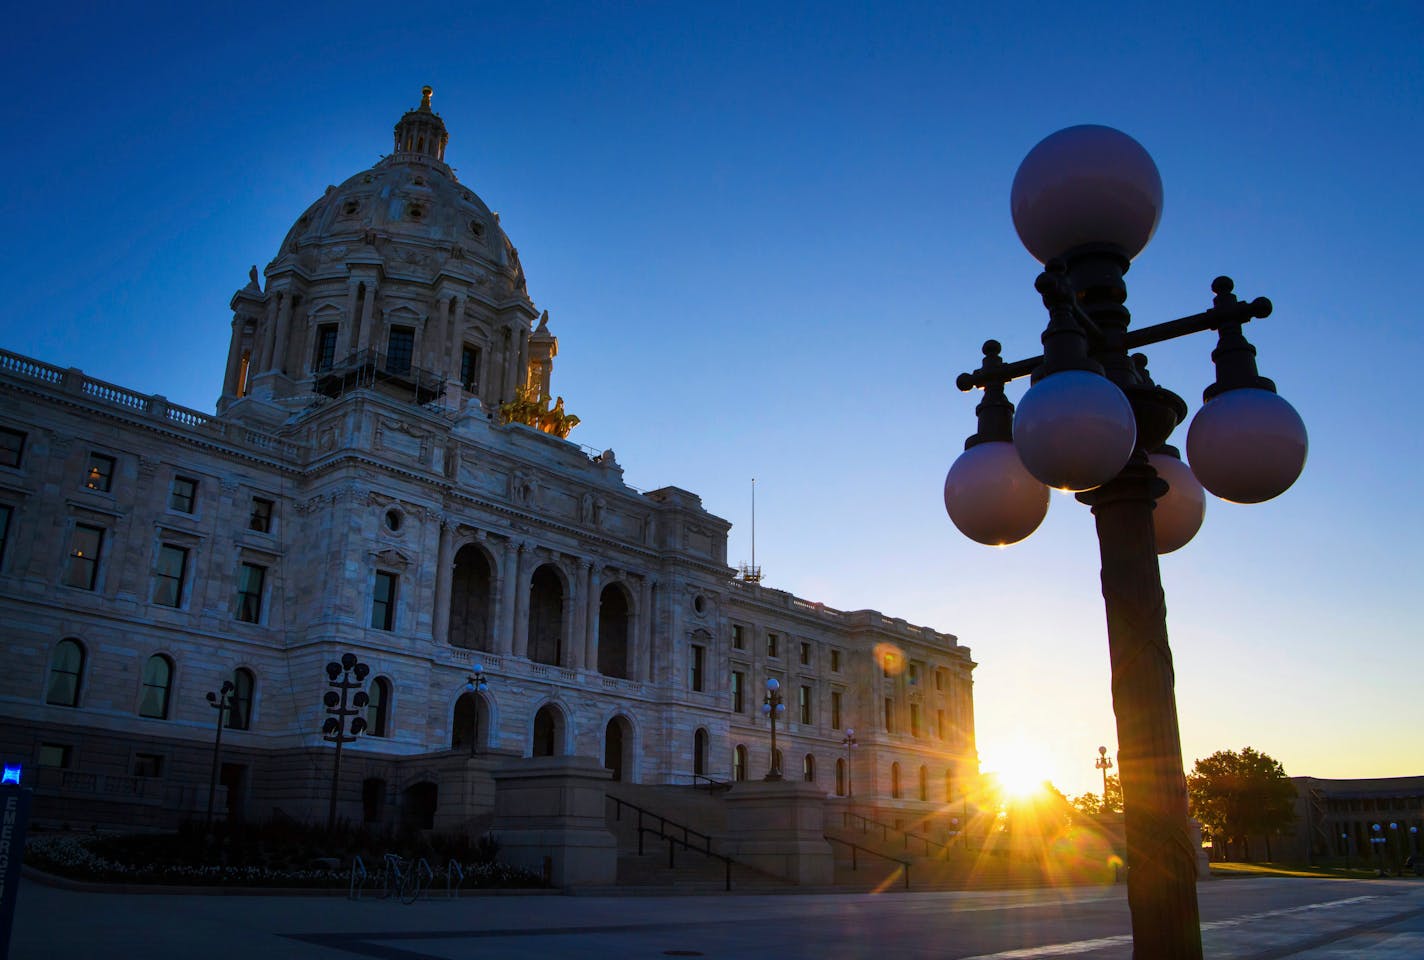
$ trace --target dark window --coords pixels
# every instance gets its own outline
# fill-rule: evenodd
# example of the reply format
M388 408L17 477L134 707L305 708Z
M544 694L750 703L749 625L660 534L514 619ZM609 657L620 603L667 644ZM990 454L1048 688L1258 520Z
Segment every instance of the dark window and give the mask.
M942 691L944 688L944 670L935 670L935 687L937 691Z
M732 706L735 713L745 713L745 673L741 671L732 671Z
M689 688L693 691L704 691L705 648L700 645L690 645Z
M694 742L693 773L699 775L706 776L708 767L708 749L709 739L707 731L700 727L695 733Z
M36 760L38 766L43 767L69 768L71 758L71 746L64 744L46 743L40 743L37 751Z
M919 767L918 784L918 797L920 801L928 801L928 772L925 766Z
M160 755L148 753L136 753L133 759L132 776L146 778L157 778L162 776L164 758Z
M99 566L104 531L100 528L77 523L72 534L68 564L63 581L66 585L88 590L95 589Z
M150 657L144 668L142 678L142 692L139 709L139 716L147 718L168 719L172 674L172 662L164 655L155 655Z
M91 453L85 476L84 485L88 489L101 492L108 492L111 488L115 464L114 458L97 453Z
M912 703L910 706L910 719L911 735L917 737L921 736L921 709L919 704Z
M168 544L161 544L155 571L155 584L153 598L155 604L178 607L182 605L188 550Z
M894 704L893 699L886 698L884 702L884 711L885 729L887 733L894 733Z
M266 533L271 531L274 506L274 502L268 499L253 497L252 500L249 521L249 530Z
M945 794L945 800L947 803L953 800L953 775L951 770L946 769L944 776Z
M744 628L740 625L733 625L732 630L732 645L734 649L740 650L745 648L745 643Z
M396 374L410 374L412 364L414 340L414 330L410 328L396 327L391 330L389 335L387 357L387 368L389 372Z
M815 757L811 754L806 754L803 759L803 779L808 782L815 782Z
M901 797L901 772L899 763L897 762L891 764L891 797L897 799Z
M919 665L913 662L909 664L908 673L908 685L918 685L919 681Z
M767 635L766 654L768 658L778 658L779 654L778 650L779 644L779 635L769 631Z
M841 729L842 714L842 699L843 695L841 691L831 691L831 726L833 730L837 730Z
M323 324L318 327L313 367L314 371L323 371L330 370L334 364L338 329L335 324Z
M811 661L811 644L807 642L801 642L799 648L799 663L803 665L809 665Z
M70 707L77 707L86 652L76 639L65 638L56 645L51 662L45 702L49 704Z
M26 437L24 432L6 428L0 428L0 466L19 467L22 461L24 444Z
M12 507L5 505L0 505L0 564L3 564L12 516Z
M837 759L835 770L835 792L837 796L846 796L846 764L844 759Z
M394 626L397 579L397 574L384 571L377 571L374 584L370 626L381 630L392 630Z
M840 651L833 648L830 652L830 668L832 672L839 672L840 668Z
M733 757L733 779L738 782L747 780L748 755L746 746L740 744L735 746Z
M811 687L803 685L798 688L799 723L808 724L812 723L812 714Z
M246 668L237 668L233 677L234 688L229 697L229 708L226 725L231 729L248 730L251 724L253 699L255 684L254 674Z
M168 508L184 513L194 513L198 480L181 476L175 476L172 483Z
M376 677L368 687L368 702L366 715L368 736L388 737L390 689L390 681L383 677Z
M238 581L237 608L236 615L238 620L258 624L261 620L263 592L266 567L245 562L240 565Z
M546 705L538 710L534 719L531 753L534 756L553 756L560 753L562 734L562 716L552 706Z
M462 350L460 373L460 379L463 389L468 392L476 392L479 387L478 381L481 356L480 348L466 345Z

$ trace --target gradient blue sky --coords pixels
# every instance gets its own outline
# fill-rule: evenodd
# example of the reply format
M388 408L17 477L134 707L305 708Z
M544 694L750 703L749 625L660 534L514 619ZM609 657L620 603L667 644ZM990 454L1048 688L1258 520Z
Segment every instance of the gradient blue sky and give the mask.
M1422 358L1418 282L1424 7L1411 3L1202 5L1048 4L342 4L228 7L30 5L12 11L0 117L10 146L0 157L6 297L0 346L208 411L219 393L233 291L271 258L291 222L327 187L370 165L389 148L390 128L428 82L452 135L447 159L494 210L520 250L532 295L561 339L554 384L583 422L572 439L616 450L634 486L683 485L732 522L731 561L750 558L748 481L758 477L757 555L769 584L839 608L872 607L957 634L978 660L976 702L984 768L1008 768L1026 750L1065 791L1092 789L1097 745L1116 749L1095 537L1087 508L1058 496L1037 535L1006 551L976 547L952 529L940 501L944 473L973 427L973 399L951 383L992 335L1012 358L1034 353L1045 315L1031 286L1038 269L1012 232L1007 192L1019 159L1043 136L1071 123L1102 122L1130 132L1156 157L1167 196L1159 233L1129 273L1130 304L1140 325L1207 307L1212 277L1230 273L1243 297L1270 296L1276 314L1248 327L1263 368L1307 421L1312 449L1303 479L1277 502L1245 508L1213 501L1198 539L1163 562L1186 761L1247 743L1281 758L1289 774L1332 776L1424 774L1418 731L1424 688L1416 598L1421 586L1417 373ZM1196 405L1211 376L1209 336L1152 349L1153 375Z

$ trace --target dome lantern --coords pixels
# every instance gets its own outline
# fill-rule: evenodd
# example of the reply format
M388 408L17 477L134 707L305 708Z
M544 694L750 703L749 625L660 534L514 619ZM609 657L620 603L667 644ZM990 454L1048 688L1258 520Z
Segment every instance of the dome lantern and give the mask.
M429 85L422 87L422 98L420 106L405 113L394 129L394 154L414 154L442 162L449 136L441 117L430 109L433 89Z

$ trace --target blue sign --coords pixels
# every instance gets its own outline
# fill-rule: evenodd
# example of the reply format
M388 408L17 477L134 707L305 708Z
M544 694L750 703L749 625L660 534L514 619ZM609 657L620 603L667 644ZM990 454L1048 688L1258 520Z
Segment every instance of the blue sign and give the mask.
M19 785L21 781L21 767L17 765L14 766L8 765L3 766L3 773L0 773L0 785L11 784Z
M8 958L23 858L24 840L33 791L7 782L0 786L0 960Z

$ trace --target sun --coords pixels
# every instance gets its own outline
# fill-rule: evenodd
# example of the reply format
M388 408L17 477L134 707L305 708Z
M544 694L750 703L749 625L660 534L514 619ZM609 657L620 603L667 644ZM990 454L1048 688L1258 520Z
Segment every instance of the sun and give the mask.
M996 773L1007 799L1024 800L1042 792L1044 782L1049 779L1051 765L1041 752L1023 745L1016 746L998 761Z

